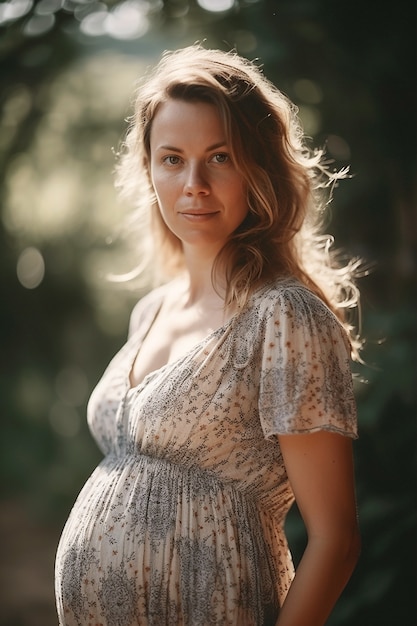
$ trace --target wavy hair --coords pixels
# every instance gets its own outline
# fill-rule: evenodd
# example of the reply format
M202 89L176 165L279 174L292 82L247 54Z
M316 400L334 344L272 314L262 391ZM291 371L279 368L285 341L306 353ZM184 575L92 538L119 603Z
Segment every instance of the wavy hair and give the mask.
M121 194L137 207L130 226L137 232L151 229L153 247L149 248L147 258L152 261L155 276L161 282L179 273L185 267L181 242L167 227L160 214L150 180L149 165L152 122L160 105L170 99L211 103L216 106L222 119L234 164L246 181L249 211L247 217L231 236L215 260L212 277L215 288L220 269L226 270L226 290L225 305L243 306L252 292L263 282L281 276L294 276L319 296L334 312L344 325L351 342L353 355L357 356L360 342L346 311L359 308L359 292L355 282L360 264L358 259L343 261L333 246L333 237L323 234L324 219L334 186L348 171L330 172L322 150L310 150L307 146L295 105L266 78L259 67L236 53L209 50L197 44L172 52L165 52L157 66L144 80L137 90L133 115L120 153L116 171L116 184Z

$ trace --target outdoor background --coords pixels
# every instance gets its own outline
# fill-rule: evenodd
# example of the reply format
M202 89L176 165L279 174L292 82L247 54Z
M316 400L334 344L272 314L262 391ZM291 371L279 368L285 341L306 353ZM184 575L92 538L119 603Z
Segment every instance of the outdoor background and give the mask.
M232 48L264 65L266 75L296 102L312 146L326 145L336 168L350 166L352 177L336 189L329 228L348 255L364 257L372 272L361 281L366 365L355 368L365 383L356 383L361 438L355 443L359 509L363 546L361 561L328 625L333 626L410 626L416 623L416 306L416 97L415 2L402 0L396 2L315 0L132 0L99 3L93 0L12 0L0 2L0 292L1 379L0 626L56 626L53 592L53 561L58 538L75 497L100 458L85 424L85 402L110 358L125 340L130 307L142 294L110 287L105 273L129 270L130 252L117 235L126 209L118 203L113 187L114 155L124 131L135 82L163 51L203 40L208 47ZM295 558L299 558L305 536L295 510L287 522Z

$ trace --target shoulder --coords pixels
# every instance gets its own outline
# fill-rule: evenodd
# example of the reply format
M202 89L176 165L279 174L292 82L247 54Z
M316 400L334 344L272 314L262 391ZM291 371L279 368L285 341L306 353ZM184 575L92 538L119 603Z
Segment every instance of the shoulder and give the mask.
M334 313L320 297L296 279L292 278L272 280L252 296L252 306L256 312L258 318L266 326L273 325L282 332L288 333L297 332L309 335L313 334L318 336L331 335L338 338L350 350L350 344L344 327Z
M279 310L287 313L291 311L295 314L300 313L329 316L337 321L336 317L323 300L317 295L296 279L292 278L281 278L269 282L256 292L254 294L252 298L254 306L268 312Z
M130 316L129 327L129 331L128 333L129 337L136 333L137 331L148 318L148 316L154 315L157 310L159 309L163 302L169 289L169 285L165 284L152 290L140 298L133 308Z

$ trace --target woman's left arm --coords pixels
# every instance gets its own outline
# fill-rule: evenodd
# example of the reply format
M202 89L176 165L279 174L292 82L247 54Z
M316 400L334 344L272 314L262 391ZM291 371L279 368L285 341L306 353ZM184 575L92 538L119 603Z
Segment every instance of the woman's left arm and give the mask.
M283 435L278 436L288 476L297 504L306 527L308 539L307 545L280 613L276 626L323 626L352 573L360 554L360 541L355 494L352 443L350 438L332 432L320 431L315 433Z

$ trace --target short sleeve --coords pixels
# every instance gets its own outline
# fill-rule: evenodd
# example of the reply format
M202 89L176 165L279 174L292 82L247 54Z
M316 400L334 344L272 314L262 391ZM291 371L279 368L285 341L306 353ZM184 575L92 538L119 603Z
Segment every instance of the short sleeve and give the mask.
M266 437L278 434L306 433L324 430L343 434L353 438L357 437L356 405L353 390L349 343L344 329L332 311L316 296L302 286L284 289L277 295L267 315L260 378L259 411L262 428Z

